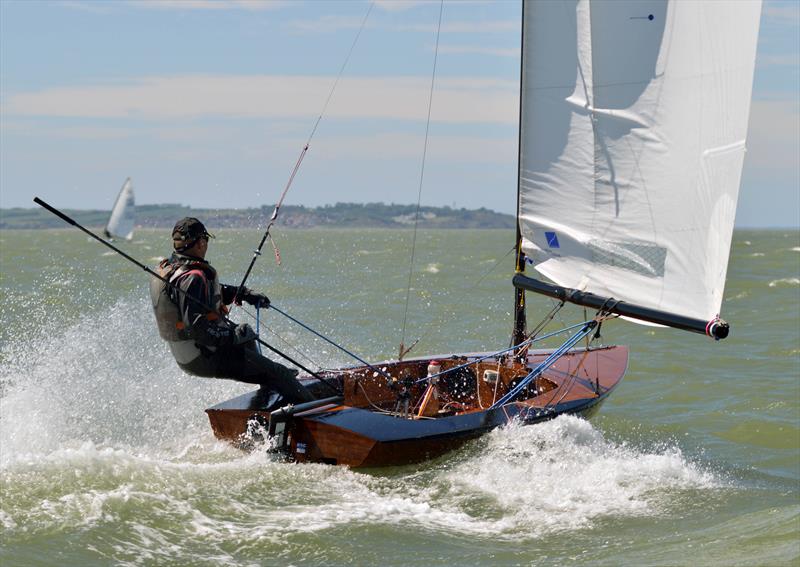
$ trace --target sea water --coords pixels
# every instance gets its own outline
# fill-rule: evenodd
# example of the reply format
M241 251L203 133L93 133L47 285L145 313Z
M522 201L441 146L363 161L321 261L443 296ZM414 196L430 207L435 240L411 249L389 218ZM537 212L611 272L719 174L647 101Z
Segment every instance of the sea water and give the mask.
M627 377L591 422L567 416L537 426L503 428L435 461L413 466L367 470L312 464L290 464L261 449L247 454L214 439L203 409L250 389L246 384L183 375L158 337L148 298L148 275L76 229L0 232L1 281L4 300L0 328L0 565L609 565L797 565L800 561L800 234L796 231L736 232L721 315L732 324L731 337L718 343L695 334L616 321L603 324L600 341L631 346ZM411 231L281 231L275 235L283 263L279 267L269 251L258 261L247 285L265 292L278 307L369 361L395 357L401 340L417 355L499 349L508 344L512 325L513 234L507 231L423 231L418 238L413 270L409 271ZM262 336L304 364L322 369L352 363L348 356L272 311L262 312ZM238 284L260 235L257 231L220 231L208 255L225 282ZM138 231L133 241L114 244L148 265L155 265L170 246L167 231ZM531 326L554 305L549 299L528 296ZM549 329L581 320L582 308L562 309ZM233 318L254 324L252 309L235 309Z

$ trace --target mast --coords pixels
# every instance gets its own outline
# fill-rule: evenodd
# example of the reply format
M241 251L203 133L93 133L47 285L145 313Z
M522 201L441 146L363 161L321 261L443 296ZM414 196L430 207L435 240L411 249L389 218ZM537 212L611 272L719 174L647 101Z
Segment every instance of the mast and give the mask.
M519 219L520 215L520 191L522 156L522 122L523 92L523 74L525 54L524 49L525 5L525 0L521 4L521 31L520 86L518 131L518 162L516 232L516 251L515 274L523 274L525 269L525 257L522 247L522 233ZM526 329L525 290L520 287L515 287L514 296L514 324L511 345L521 344L525 339Z

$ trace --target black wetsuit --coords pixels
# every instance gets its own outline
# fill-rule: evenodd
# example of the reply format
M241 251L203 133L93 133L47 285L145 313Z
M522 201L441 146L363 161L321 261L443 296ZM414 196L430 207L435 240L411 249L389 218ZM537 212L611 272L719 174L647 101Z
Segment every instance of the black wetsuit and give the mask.
M185 294L171 287L167 291L170 300L178 308L183 325L182 340L169 343L178 364L187 373L203 377L225 378L259 385L268 390L280 393L287 403L298 403L315 399L296 378L297 371L286 367L263 356L257 350L255 340L238 344L234 326L215 313L209 314L203 305L213 307L223 314L227 312L226 306L233 302L237 290L235 286L221 285L217 283L216 271L204 260L175 252L170 259L162 265L162 269L171 267L176 276L171 279ZM193 302L187 295L199 300Z

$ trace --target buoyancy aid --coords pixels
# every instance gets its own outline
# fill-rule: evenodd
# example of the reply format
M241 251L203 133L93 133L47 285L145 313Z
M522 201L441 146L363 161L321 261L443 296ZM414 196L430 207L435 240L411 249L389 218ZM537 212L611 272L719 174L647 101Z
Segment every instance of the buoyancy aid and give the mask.
M179 306L179 296L181 292L174 289L179 285L182 278L195 274L202 276L208 287L206 295L209 299L208 307L214 309L205 316L212 321L219 321L220 326L225 324L219 315L227 313L227 309L223 303L221 287L217 277L216 270L207 263L187 256L183 256L176 253L171 258L163 260L155 270L162 279L151 277L150 290L151 300L160 336L169 343L186 342L192 341L183 321ZM164 280L169 281L173 286L168 285Z

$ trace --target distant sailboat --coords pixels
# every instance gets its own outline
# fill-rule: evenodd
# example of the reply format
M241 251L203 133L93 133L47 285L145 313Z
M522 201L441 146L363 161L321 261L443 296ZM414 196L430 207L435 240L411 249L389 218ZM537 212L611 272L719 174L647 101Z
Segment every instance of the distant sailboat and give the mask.
M130 178L127 178L118 195L105 228L104 233L107 238L123 238L126 240L132 240L135 220L135 203L134 199L133 186Z

